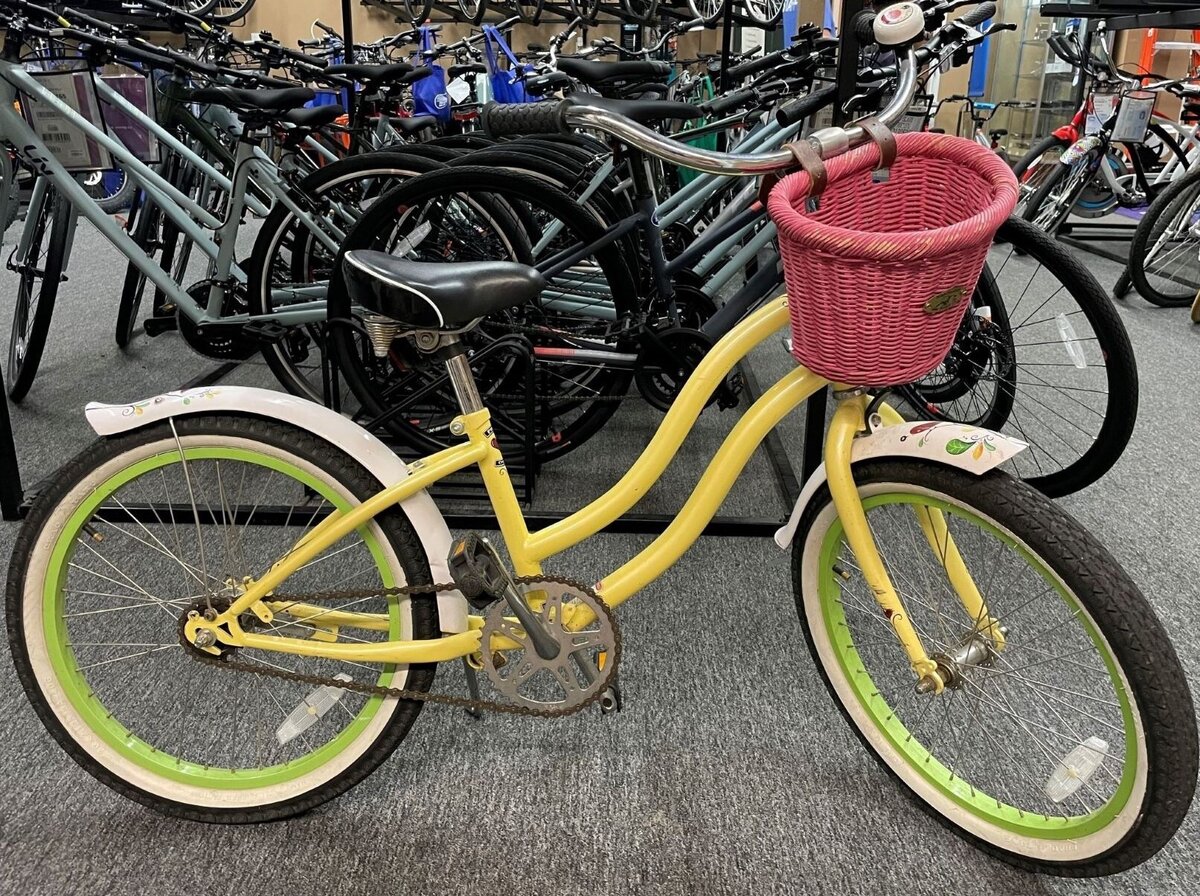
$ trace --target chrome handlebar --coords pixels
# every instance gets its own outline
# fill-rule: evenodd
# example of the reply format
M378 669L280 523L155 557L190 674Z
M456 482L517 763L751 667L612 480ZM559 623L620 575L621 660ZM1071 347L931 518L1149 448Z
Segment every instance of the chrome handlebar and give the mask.
M795 156L785 149L759 154L739 154L702 150L666 137L649 128L608 110L586 105L585 100L566 107L562 114L567 125L602 131L633 147L662 160L704 173L735 176L757 176L795 166ZM919 65L914 50L909 47L900 66L897 89L887 107L873 117L889 128L900 120L907 111L917 91ZM822 128L806 138L823 159L837 155L869 140L867 133L857 122L844 127Z

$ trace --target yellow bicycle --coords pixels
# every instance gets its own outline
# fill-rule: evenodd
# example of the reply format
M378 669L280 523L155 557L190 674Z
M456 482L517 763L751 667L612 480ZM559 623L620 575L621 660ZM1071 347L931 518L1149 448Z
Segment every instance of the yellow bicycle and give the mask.
M1011 438L957 424L908 422L872 392L795 367L767 390L737 422L670 527L636 556L591 587L544 571L546 561L603 529L637 503L676 455L709 398L741 359L788 324L788 300L772 301L743 321L706 355L637 462L604 496L558 523L530 533L467 362L462 336L482 316L536 298L542 286L536 271L508 263L432 266L364 251L344 260L349 283L383 346L400 330L445 363L462 411L451 426L460 443L407 466L354 422L302 399L256 389L221 387L171 393L131 405L89 405L86 416L102 438L66 466L38 500L17 542L7 590L8 630L17 671L44 725L84 768L119 793L166 813L214 823L286 818L334 798L365 778L402 742L428 700L544 716L572 713L611 694L621 649L615 609L678 561L712 518L764 435L814 392L831 384L838 402L825 442L824 467L809 481L777 541L791 547L795 599L810 651L835 701L865 745L926 810L977 845L1021 867L1068 875L1108 874L1144 861L1170 839L1188 810L1196 780L1197 740L1191 697L1166 632L1135 585L1098 541L1057 506L996 468L1024 446ZM496 513L508 559L470 533L454 540L426 489L453 472L477 467ZM791 159L714 154L669 141L606 110L579 106L564 114L691 169L762 172ZM462 658L488 690L465 698L432 691L436 664ZM920 56L906 49L898 94L878 120L892 122L908 107ZM933 35L946 50L962 32L949 24ZM864 128L851 125L836 143L860 142Z

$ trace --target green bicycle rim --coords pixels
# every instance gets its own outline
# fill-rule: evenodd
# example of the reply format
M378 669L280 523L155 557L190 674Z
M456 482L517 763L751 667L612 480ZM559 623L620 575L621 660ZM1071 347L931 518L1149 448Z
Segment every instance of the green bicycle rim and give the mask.
M1025 837L1047 840L1082 838L1101 830L1122 812L1133 792L1137 769L1137 741L1132 704L1110 649L1088 614L1053 573L1025 547L987 521L965 511L961 507L925 494L883 493L863 500L865 511L886 504L906 504L932 507L973 523L1018 552L1078 615L1088 635L1102 656L1119 703L1126 736L1125 759L1121 780L1112 797L1099 809L1081 816L1046 816L1008 805L951 773L902 722L876 686L854 647L840 597L841 581L833 570L843 542L843 528L839 517L828 530L820 551L819 590L823 624L843 677L869 720L907 764L946 798L984 822Z
M63 618L63 577L78 535L102 503L123 485L147 473L180 461L179 451L174 449L143 459L113 475L92 492L69 519L53 550L43 597L43 627L51 663L62 689L79 715L105 743L124 758L163 778L213 789L242 790L282 784L310 773L326 764L355 742L383 705L383 698L371 697L353 721L338 736L306 756L288 762L255 769L218 768L181 760L153 747L118 722L91 691L85 678L75 667ZM233 460L263 466L299 481L344 513L352 505L324 482L284 460L241 448L213 446L183 449L186 460ZM389 588L396 584L377 538L365 528L358 530L382 575L383 584ZM401 638L398 602L390 601L390 639ZM390 685L395 667L387 665L376 683Z

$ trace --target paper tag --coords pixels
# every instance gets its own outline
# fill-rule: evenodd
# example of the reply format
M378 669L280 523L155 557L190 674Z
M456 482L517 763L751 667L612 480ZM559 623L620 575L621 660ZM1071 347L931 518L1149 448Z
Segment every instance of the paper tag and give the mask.
M29 95L23 95L21 107L30 126L38 135L56 160L70 171L103 170L114 167L109 153L56 108ZM66 104L84 119L99 128L104 126L99 104L90 72L57 72L48 74L40 73L35 75L39 85Z
M469 97L471 93L471 88L464 78L459 76L449 82L447 86L446 91L455 103L461 103Z
M1130 143L1142 143L1145 139L1154 108L1156 95L1150 92L1139 92L1127 94L1121 103L1111 137L1113 142Z
M1099 133L1105 123L1113 114L1119 97L1115 94L1098 94L1093 94L1091 106L1087 118L1085 133L1089 135Z

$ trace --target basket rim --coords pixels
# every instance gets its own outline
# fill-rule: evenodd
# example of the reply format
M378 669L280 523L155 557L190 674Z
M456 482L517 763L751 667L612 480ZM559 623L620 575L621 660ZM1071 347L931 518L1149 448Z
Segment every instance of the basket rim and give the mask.
M955 223L927 230L897 231L855 230L821 222L797 209L810 195L811 179L806 171L798 171L784 177L775 185L768 196L767 209L781 237L799 245L802 250L865 260L905 262L979 247L982 232L989 232L988 242L1015 208L1019 197L1018 181L1012 171L995 152L970 140L952 135L917 132L896 135L898 157L932 158L954 162L972 170L993 186L992 200L985 207ZM830 160L827 166L830 188L839 181L875 167L881 157L878 145L870 143Z

